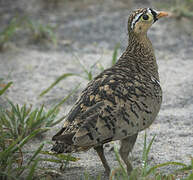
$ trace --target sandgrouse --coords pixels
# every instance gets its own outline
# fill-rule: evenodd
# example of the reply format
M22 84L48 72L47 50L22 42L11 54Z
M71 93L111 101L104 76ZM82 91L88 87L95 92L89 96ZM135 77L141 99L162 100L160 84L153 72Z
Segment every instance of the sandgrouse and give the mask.
M128 46L125 51L114 66L105 70L91 81L83 91L68 115L61 130L51 139L56 142L51 151L58 153L67 153L87 150L93 147L99 156L108 175L110 172L110 168L105 158L103 150L103 144L116 140L120 140L120 156L127 166L128 173L132 171L132 166L128 159L128 155L132 150L139 132L150 126L155 119L160 109L162 98L162 92L159 81L158 68L155 57L153 48L151 43L147 36L147 31L155 21L168 15L166 12L159 12L149 8L143 8L135 11L129 16L128 25L128 31L129 37Z

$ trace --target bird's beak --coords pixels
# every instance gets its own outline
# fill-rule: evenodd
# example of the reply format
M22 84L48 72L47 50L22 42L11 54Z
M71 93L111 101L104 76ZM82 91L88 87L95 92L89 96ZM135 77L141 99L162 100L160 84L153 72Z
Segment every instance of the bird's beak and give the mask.
M161 11L159 12L157 12L157 14L156 18L159 19L163 17L165 17L169 15L167 12Z

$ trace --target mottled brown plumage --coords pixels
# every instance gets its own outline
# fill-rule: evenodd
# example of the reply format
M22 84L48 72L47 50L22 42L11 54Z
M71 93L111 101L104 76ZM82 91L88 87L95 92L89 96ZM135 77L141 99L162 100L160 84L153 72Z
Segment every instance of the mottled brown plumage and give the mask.
M128 155L131 151L135 143L138 132L139 132L150 126L155 119L160 109L162 98L162 93L159 81L158 69L152 45L147 36L147 31L154 22L161 17L168 14L145 8L136 11L131 14L128 21L128 25L129 41L126 50L115 65L110 68L105 70L91 81L83 91L65 120L63 128L52 138L56 143L52 149L54 152L61 153L75 152L83 150L87 150L92 147L96 150L107 172L109 175L110 169L103 153L103 144L116 140L121 140L120 155L127 166L128 174L133 169L128 159Z

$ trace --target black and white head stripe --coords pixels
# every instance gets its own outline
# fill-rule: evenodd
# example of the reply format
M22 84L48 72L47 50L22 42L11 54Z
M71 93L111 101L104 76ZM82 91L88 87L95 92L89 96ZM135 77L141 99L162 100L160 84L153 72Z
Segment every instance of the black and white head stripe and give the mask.
M133 20L132 21L131 25L131 29L133 29L137 21L139 21L140 17L145 13L142 12L138 14L137 14Z
M158 12L150 8L148 8L147 11L151 12L152 16L153 14L154 22L158 20L157 16Z
M148 9L144 12L142 12L136 15L133 19L131 24L131 28L132 30L137 22L138 22L142 15L146 14L147 13L151 13L153 16L154 22L158 20L156 16L157 16L157 11L154 10L150 8L146 8Z

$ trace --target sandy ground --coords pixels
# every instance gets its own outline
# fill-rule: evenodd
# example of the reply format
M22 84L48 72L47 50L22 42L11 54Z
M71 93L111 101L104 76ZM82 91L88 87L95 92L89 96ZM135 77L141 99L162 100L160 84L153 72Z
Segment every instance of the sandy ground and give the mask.
M1 11L2 17L1 25L5 25L9 18L17 11L23 14L28 13L30 17L53 25L59 24L57 28L58 42L58 47L48 46L44 44L34 44L19 35L12 45L10 49L0 54L0 77L2 77L7 81L13 81L13 85L9 90L7 95L13 102L21 104L25 103L37 106L44 103L48 108L59 102L66 95L81 81L81 87L78 92L89 82L81 78L73 77L67 79L59 84L50 92L42 98L38 98L38 94L44 89L48 87L57 77L63 73L72 72L82 72L77 62L77 58L88 67L95 63L96 61L100 61L105 67L109 67L114 47L119 42L121 46L119 56L123 52L127 44L127 19L131 8L131 4L124 0L118 1L112 0L93 2L95 1L84 1L81 3L76 1L66 2L63 6L59 6L57 10L50 10L42 4L40 7L35 0L31 1L32 5L30 5L21 0L16 0L17 9L13 4L8 7L5 3ZM190 159L190 155L193 155L193 60L193 38L191 30L187 25L189 21L178 22L174 19L165 19L155 23L149 32L149 36L154 46L158 64L162 88L163 88L163 103L159 114L156 120L150 128L146 130L149 141L156 133L156 138L149 157L152 164L170 161L177 161L189 163ZM102 175L102 179L107 179L104 173L104 170L94 150L87 151L89 152L73 154L81 159L76 163L70 163L60 179L71 180L78 180L83 179L83 173L86 172L92 176ZM132 156L134 166L141 164L141 160L143 145L144 132L140 132L133 151ZM112 150L113 143L106 145L105 152L109 163L112 168L119 166ZM78 93L74 95L62 106L60 115L67 113L78 96ZM52 136L61 126L61 123L47 133L45 139L49 140ZM39 145L40 141L37 140L28 146L33 149ZM140 7L151 6L149 2L145 2ZM137 0L132 7L139 7ZM4 101L1 99L0 105Z

